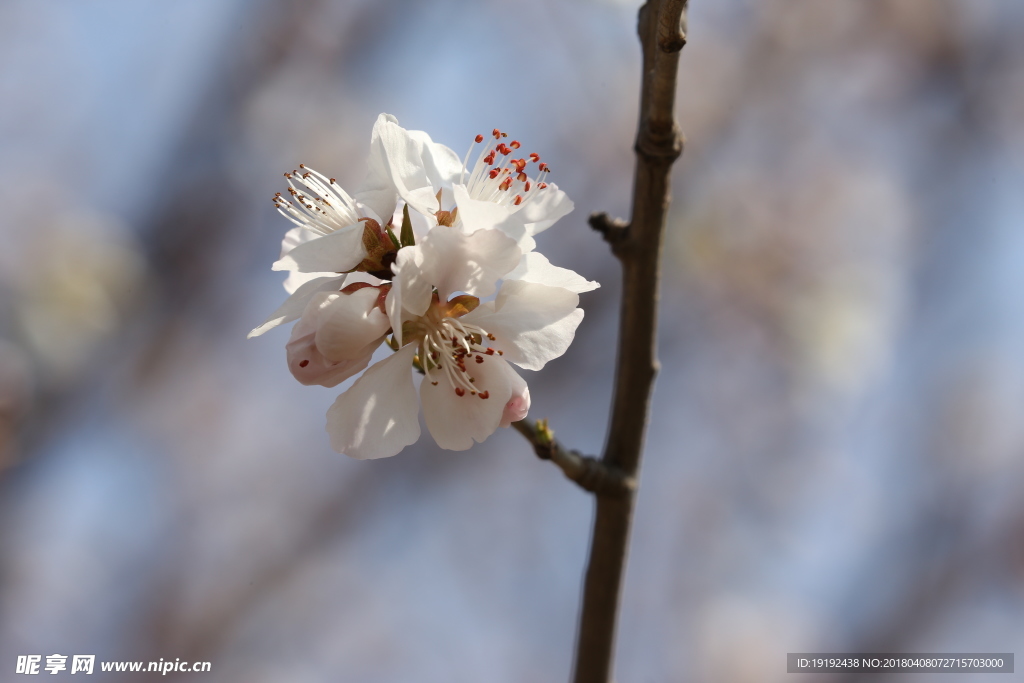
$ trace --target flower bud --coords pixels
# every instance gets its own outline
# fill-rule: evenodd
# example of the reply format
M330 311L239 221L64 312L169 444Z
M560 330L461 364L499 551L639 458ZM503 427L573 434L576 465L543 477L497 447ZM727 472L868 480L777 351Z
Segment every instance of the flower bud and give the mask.
M349 292L327 293L315 299L318 303L315 343L320 352L328 359L336 362L360 358L380 345L391 325L383 309L383 292L379 287L364 286Z
M380 345L389 328L388 320L379 307L380 290L376 287L367 286L351 292L326 292L316 295L307 306L301 318L293 329L286 349L289 368L295 378L302 384L333 387L367 367L375 349Z
M512 423L525 419L529 411L531 402L529 389L526 382L514 370L508 368L511 381L512 393L504 408L499 427L509 427Z

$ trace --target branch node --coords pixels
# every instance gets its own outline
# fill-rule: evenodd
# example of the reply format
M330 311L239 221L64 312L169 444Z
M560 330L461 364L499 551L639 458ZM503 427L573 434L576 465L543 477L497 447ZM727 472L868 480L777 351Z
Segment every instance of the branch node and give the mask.
M687 38L687 19L686 10L687 0L668 0L660 17L658 44L659 49L667 53L677 53L685 46Z
M535 423L528 420L523 420L512 424L531 444L538 458L551 461L561 469L567 478L576 483L583 489L603 498L625 498L631 496L636 488L635 478L627 476L619 469L591 456L583 455L577 451L564 449L553 437L553 432L548 428L546 420L539 420Z
M677 123L673 120L671 125L663 127L653 125L653 121L641 126L635 145L636 153L653 162L659 162L670 165L681 155L685 141L684 137Z
M588 222L593 229L600 233L609 244L614 254L621 255L621 250L627 239L629 234L629 224L625 221L621 219L611 218L606 212L598 212L590 215Z

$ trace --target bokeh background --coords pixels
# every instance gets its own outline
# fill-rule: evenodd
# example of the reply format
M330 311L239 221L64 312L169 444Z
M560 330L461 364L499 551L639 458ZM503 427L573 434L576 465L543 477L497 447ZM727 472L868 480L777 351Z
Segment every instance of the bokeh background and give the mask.
M561 440L588 453L600 453L609 406L616 333L618 265L584 219L593 210L628 216L639 72L634 2L413 0L5 0L0 35L0 680L13 680L17 654L96 654L98 660L208 660L213 672L176 677L231 682L542 682L568 679L592 502L507 429L467 453L441 452L427 438L391 460L358 463L330 451L323 417L338 390L302 387L286 371L283 330L248 342L244 336L284 299L280 274L269 271L287 225L270 204L285 171L304 161L352 187L362 180L371 124L383 110L462 153L474 135L500 126L543 155L578 209L538 240L551 260L604 284L581 299L587 315L568 354L529 378L535 417L548 417ZM1024 40L1024 5L1016 0L693 0L677 104L688 147L676 169L661 301L661 358L620 627L618 681L783 681L787 651L1024 652ZM120 672L109 680L152 679Z

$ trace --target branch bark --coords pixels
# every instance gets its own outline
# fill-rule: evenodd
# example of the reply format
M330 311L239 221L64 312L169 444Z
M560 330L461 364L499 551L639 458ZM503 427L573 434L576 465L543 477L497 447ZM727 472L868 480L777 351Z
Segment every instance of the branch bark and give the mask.
M603 216L592 218L592 225L608 238L624 269L616 376L610 427L602 463L635 482L639 469L654 380L658 369L655 347L660 259L667 211L670 199L669 178L671 167L682 151L683 139L673 116L679 52L685 43L687 0L648 0L640 10L638 30L643 52L643 71L631 221L626 225ZM574 683L609 683L612 674L616 622L635 499L635 486L619 497L598 496L578 634Z

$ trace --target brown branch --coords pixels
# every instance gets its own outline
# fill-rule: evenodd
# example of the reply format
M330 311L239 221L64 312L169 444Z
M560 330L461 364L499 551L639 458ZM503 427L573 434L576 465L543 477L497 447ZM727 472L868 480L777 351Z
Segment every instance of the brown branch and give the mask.
M683 140L673 116L679 51L685 43L687 0L649 0L640 10L638 30L643 51L643 72L632 213L628 226L602 218L592 219L592 224L608 238L624 269L615 388L609 433L602 463L635 481L644 444L650 397L658 367L655 352L656 317L661 250L669 198L669 172L682 150ZM574 678L575 683L607 683L611 680L617 615L622 577L625 565L636 490L632 489L623 497L597 497L597 507L579 625Z
M607 465L594 457L583 455L574 450L567 450L555 440L545 421L522 420L511 425L532 444L538 458L551 461L560 468L568 479L575 482L583 489L594 493L599 497L622 498L630 496L635 488L635 478L626 476L618 469Z

